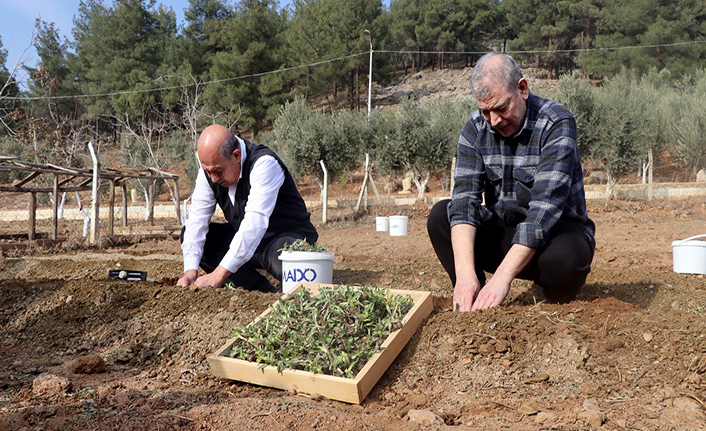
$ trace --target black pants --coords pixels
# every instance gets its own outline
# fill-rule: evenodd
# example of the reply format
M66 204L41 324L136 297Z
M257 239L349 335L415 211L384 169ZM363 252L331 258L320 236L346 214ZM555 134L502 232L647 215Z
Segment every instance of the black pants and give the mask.
M267 243L261 243L250 260L240 267L235 273L231 274L226 282L231 281L236 287L242 287L248 290L258 290L268 292L276 292L275 288L264 275L257 270L264 269L276 279L281 281L282 275L282 262L278 258L280 254L279 250L284 247L286 243L292 243L298 239L303 239L312 244L318 240L318 234L312 224L284 233ZM207 273L213 272L228 251L236 230L228 223L216 223L211 221L204 246L204 251L199 266ZM183 227L182 232L182 242L184 231Z
M596 246L583 232L580 227L574 224L560 221L552 230L544 246L538 250L534 257L520 273L517 278L534 281L541 288L548 301L563 303L571 301L577 297L588 275ZM516 228L508 225L498 218L494 218L478 227L474 246L476 273L481 284L485 283L485 272L494 273L511 247ZM428 216L427 225L428 233L434 249L441 263L454 285L456 280L453 251L451 241L451 229L448 217L447 207L450 200L439 201L433 208Z

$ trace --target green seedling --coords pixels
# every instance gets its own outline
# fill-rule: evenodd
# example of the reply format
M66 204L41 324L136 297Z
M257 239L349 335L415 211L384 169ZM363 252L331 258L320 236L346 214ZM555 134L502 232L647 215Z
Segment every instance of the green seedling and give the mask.
M315 297L307 288L281 299L273 305L270 313L255 323L244 327L234 328L234 336L237 340L231 348L231 357L261 364L275 366L280 372L284 369L293 369L348 378L354 378L372 356L381 349L381 345L392 332L402 327L401 321L414 304L413 299L409 296L391 294L389 290L376 288L369 285L357 286L323 286Z
M277 251L281 252L285 251L290 252L296 251L317 252L326 252L325 248L317 243L311 244L302 239L296 239L292 243L286 242L283 248L282 248Z

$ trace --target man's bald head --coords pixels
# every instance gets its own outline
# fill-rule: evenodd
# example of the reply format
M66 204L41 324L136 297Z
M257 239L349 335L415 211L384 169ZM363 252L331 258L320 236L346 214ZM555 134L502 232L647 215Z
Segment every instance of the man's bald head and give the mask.
M201 159L202 152L204 156L216 157L218 152L226 159L230 159L233 151L238 148L237 144L237 140L231 131L227 128L221 125L216 124L206 127L200 136L197 150Z
M199 159L203 168L213 181L218 183L226 187L236 183L240 173L240 166L241 156L239 142L229 129L221 125L211 125L204 129L199 138L197 149Z

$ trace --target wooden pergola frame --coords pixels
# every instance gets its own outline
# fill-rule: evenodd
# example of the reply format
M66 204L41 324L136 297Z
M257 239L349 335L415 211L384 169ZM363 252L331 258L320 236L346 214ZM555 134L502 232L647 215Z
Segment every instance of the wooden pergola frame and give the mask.
M52 164L42 164L18 160L14 157L0 156L0 172L25 172L27 176L11 185L0 185L0 192L23 193L30 193L28 235L30 240L34 240L36 236L36 225L37 193L54 193L52 239L57 239L58 231L58 196L63 192L93 191L94 172L90 169L57 166ZM99 170L99 180L107 180L109 184L99 184L98 187L109 187L110 191L108 218L108 235L114 235L114 212L116 188L121 186L123 193L122 205L123 209L123 226L128 226L127 182L131 179L151 180L151 185L148 191L150 199L148 220L154 225L154 204L156 193L156 184L158 180L173 181L177 198L175 203L177 222L181 223L179 199L178 175L163 172L153 168L125 169L118 169L108 168ZM53 187L38 185L36 180L42 175L53 176Z

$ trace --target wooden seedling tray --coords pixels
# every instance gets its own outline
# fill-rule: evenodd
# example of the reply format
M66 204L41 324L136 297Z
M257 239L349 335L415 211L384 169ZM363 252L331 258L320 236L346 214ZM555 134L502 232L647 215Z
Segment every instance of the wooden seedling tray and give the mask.
M327 398L355 404L361 403L432 310L433 306L430 292L390 289L391 294L408 295L414 300L414 305L402 320L403 327L391 333L382 345L382 350L373 355L354 379L313 373L301 370L283 369L280 373L275 366L263 366L258 363L228 357L232 346L236 342L236 338L230 339L208 359L213 374L219 377L275 388L311 394L317 394ZM301 283L284 295L291 295L306 287L316 296L321 286L332 286L327 284L309 283ZM270 307L250 324L254 324L271 312Z

